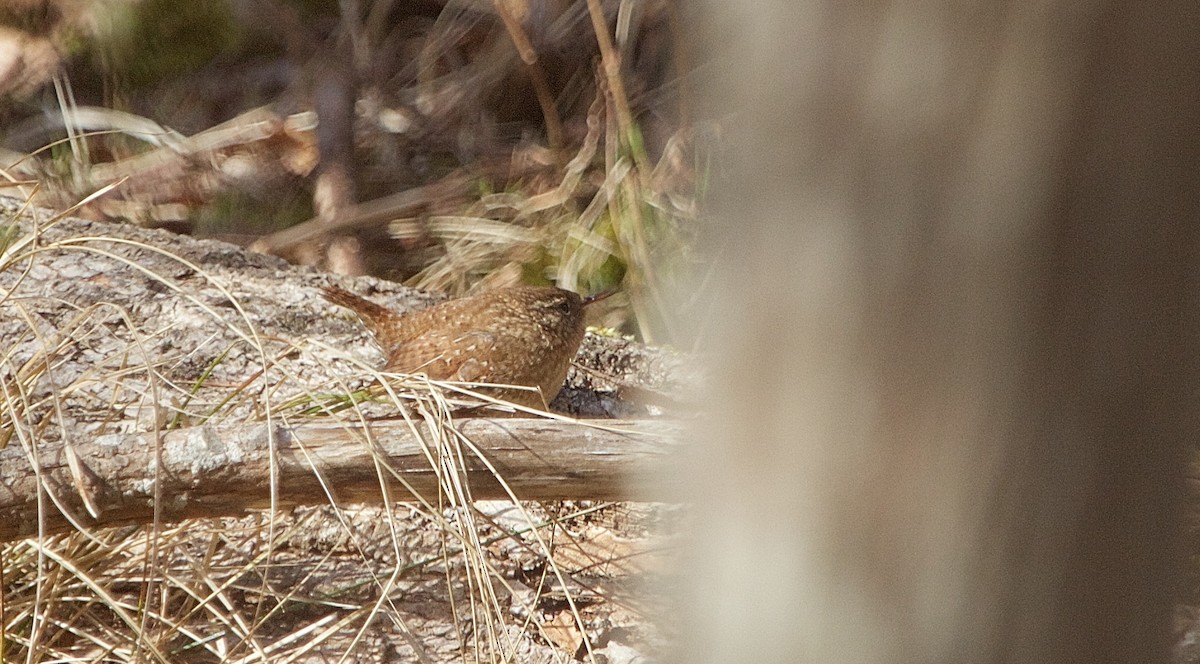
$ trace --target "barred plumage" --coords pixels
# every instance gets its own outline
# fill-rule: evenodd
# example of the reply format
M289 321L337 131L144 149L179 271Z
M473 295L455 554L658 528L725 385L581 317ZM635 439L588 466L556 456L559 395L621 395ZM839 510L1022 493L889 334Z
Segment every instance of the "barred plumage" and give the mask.
M491 389L488 394L529 406L542 407L558 394L585 332L584 300L573 292L551 287L515 287L499 289L401 314L339 288L323 288L324 297L331 302L357 312L388 357L385 370L404 373L424 373L432 379L517 385L537 388L541 391Z

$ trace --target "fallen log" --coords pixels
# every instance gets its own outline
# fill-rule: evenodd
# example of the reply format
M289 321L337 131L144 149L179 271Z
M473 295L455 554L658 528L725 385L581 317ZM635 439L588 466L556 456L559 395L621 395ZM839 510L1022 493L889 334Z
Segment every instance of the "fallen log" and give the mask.
M418 495L435 502L451 457L464 463L454 466L475 500L511 498L496 477L497 473L521 500L618 499L650 499L666 495L660 484L651 482L663 476L662 463L677 444L679 424L662 421L511 419L465 419L453 423L463 452L441 453L427 426L398 420L374 421L367 427L343 422L263 423L238 426L203 426L166 432L99 436L87 441L29 447L15 443L0 451L0 541L83 528L235 515L272 506L272 476L276 509L305 504L382 502L386 496L399 502Z

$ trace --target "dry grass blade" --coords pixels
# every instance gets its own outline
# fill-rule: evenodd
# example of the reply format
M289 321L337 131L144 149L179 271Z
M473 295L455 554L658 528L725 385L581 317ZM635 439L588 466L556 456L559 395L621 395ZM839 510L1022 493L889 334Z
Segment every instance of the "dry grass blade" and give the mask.
M81 310L48 335L39 317L31 314L27 299L12 299L36 265L45 256L74 252L89 252L139 271L160 282L169 284L170 280L116 253L90 245L101 243L121 245L120 238L93 237L45 242L39 238L61 215L11 242L0 260L0 275L20 270L14 279L8 279L3 301L24 320L25 332L11 337L0 363L4 402L0 423L6 438L15 436L25 450L34 472L39 472L38 449L44 438L69 440L73 433L74 406L69 417L65 401L91 400L93 394L109 394L109 410L125 402L128 391L121 386L130 379L141 381L140 395L145 399L145 425L157 430L165 419L158 409L163 402L158 387L163 382L154 361L150 360L141 330L128 313L118 307L97 305ZM158 645L158 639L187 632L173 627L151 638L151 624L170 620L143 603L157 594L149 593L134 611L114 594L105 573L83 566L84 561L58 545L71 540L49 539L36 541L39 577L49 564L82 582L85 591L122 623L133 640L123 642L109 627L104 627L107 636L92 637L80 623L57 618L61 592L72 592L73 584L34 581L33 631L27 632L6 620L5 633L22 638L31 657L67 634L97 643L107 652L137 658L139 652L148 653L156 661L172 661ZM128 346L141 361L141 367L114 366L110 360L102 361L64 381L57 377L70 367L69 360L103 337ZM90 494L98 488L69 446L65 447L78 494L94 515ZM148 547L148 579L155 579L161 545L153 543ZM118 329L129 332L124 341L116 341L123 334L110 335L108 326L119 321ZM53 637L42 626L56 623L66 630ZM253 330L232 328L245 341L253 342ZM82 531L78 536L99 546L106 543L95 536ZM56 502L53 488L43 495ZM155 249L145 245L131 245L142 251ZM43 505L38 510L63 509L57 506ZM89 200L103 195L107 189L96 192ZM117 315L97 315L106 309ZM13 597L6 595L5 602L11 606ZM156 584L148 580L147 593Z
M318 475L330 508L286 517L272 504L263 516L153 526L140 530L86 530L87 510L79 510L75 534L0 544L5 563L4 609L0 615L10 657L29 659L107 658L111 661L296 661L381 647L379 625L386 624L407 658L444 662L448 653L511 662L533 646L547 653L567 622L571 634L588 635L590 620L572 594L581 586L555 559L554 538L540 531L559 528L534 507L518 506L522 526L500 525L479 513L471 478L483 468L517 500L501 473L451 416L458 404L470 402L528 414L536 411L486 398L472 385L431 382L420 377L381 374L361 359L316 339L295 340L266 330L245 290L197 262L141 241L88 233L65 235L53 224L24 225L0 263L0 306L14 330L0 356L0 427L22 451L47 490L39 494L41 514L71 513L41 472L40 455L47 445L114 432L147 431L150 443L173 427L205 422L304 421L319 416L355 434L374 459L380 500L390 506L407 487L404 475L391 466L374 434L373 418L398 413L422 441L427 464L439 474L442 489L401 510L385 509L367 520L340 496L339 477ZM81 271L80 284L95 280L109 290L111 301L92 305L47 289L46 265L61 265ZM531 596L513 576L513 562L497 552L505 546L546 570ZM446 610L445 623L460 631L437 633L428 617L411 612L412 597ZM72 461L72 492L84 496L101 489L90 481L88 457ZM467 232L474 219L460 216L435 220L447 237ZM155 295L123 300L121 275L132 275ZM494 226L496 243L519 242L522 232ZM340 543L309 556L318 532ZM159 494L154 507L173 498Z

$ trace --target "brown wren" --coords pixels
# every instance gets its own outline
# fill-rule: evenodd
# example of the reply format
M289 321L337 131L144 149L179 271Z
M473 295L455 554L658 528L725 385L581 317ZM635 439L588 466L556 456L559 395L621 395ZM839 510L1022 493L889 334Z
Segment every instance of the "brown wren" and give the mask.
M337 287L323 287L324 298L357 313L388 358L384 370L402 373L423 373L432 379L523 386L539 390L485 389L486 394L527 406L544 407L558 394L585 333L584 304L604 297L607 293L585 299L577 294L560 288L519 286L494 290L401 314Z

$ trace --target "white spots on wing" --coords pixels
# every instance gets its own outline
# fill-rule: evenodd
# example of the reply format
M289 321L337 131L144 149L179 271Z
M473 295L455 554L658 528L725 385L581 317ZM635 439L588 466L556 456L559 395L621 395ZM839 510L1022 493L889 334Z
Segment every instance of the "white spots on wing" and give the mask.
M475 358L469 358L462 364L457 372L457 379L463 381L469 382L482 381L486 380L489 374L490 363L486 361Z

